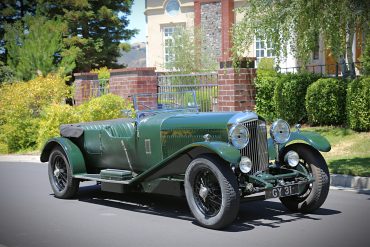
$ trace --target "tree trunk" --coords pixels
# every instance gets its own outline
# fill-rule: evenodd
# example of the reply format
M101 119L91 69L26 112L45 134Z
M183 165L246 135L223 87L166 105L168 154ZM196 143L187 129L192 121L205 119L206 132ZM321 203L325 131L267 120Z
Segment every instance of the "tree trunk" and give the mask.
M346 30L346 53L347 61L351 77L352 78L356 77L355 76L355 68L354 64L352 47L353 45L355 31L354 28L354 22L352 18L351 18L347 21Z

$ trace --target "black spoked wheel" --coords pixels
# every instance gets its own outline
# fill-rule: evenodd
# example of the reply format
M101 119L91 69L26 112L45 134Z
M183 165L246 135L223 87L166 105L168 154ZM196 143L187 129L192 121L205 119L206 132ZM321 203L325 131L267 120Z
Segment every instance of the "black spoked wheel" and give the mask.
M79 180L72 177L72 171L64 152L60 147L56 147L52 152L49 159L48 169L49 179L54 195L58 198L65 198L63 199L71 198L75 196L78 190L79 186Z
M301 167L315 179L315 181L307 185L299 195L287 197L280 198L281 202L290 210L294 212L310 213L319 208L325 201L327 197L329 191L330 183L330 177L327 165L323 157L317 150L312 147L305 144L294 144L287 147L284 153L285 153L291 150L297 152L300 158L300 163Z
M233 222L239 210L239 193L238 184L235 176L230 167L217 157L210 155L202 155L192 161L187 169L185 176L185 191L188 204L192 213L198 222L203 226L214 229L219 229L227 226Z
M195 177L193 189L195 198L194 198L196 203L198 207L206 217L212 217L218 214L221 208L222 202L222 198L221 189L216 177L210 169L205 168L204 170L199 172Z

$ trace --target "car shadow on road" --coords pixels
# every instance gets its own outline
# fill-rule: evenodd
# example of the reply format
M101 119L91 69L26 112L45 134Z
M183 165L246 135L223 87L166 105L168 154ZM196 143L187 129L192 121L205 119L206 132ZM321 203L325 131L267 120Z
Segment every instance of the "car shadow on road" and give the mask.
M139 193L115 194L117 193L102 192L97 184L90 186L80 187L77 199L83 202L95 204L142 213L191 221L193 224L198 225L191 214L185 198L155 194ZM261 227L277 228L286 223L303 220L316 221L320 221L323 217L342 213L336 210L321 208L310 214L292 213L287 210L280 202L268 200L266 201L257 201L241 204L239 213L234 223L222 231L234 232L249 231Z

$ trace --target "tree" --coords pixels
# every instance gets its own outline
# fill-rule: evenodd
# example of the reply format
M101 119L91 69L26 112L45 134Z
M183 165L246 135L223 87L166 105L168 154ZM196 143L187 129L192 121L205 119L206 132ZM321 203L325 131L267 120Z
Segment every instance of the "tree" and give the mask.
M289 45L293 53L301 63L305 64L309 61L312 51L315 47L319 34L323 37L326 48L329 48L338 60L340 56L346 54L348 63L353 63L352 45L354 37L355 28L361 28L364 38L369 29L370 11L370 2L367 0L331 0L324 1L316 0L309 1L305 0L293 0L289 1L271 0L248 0L246 6L237 10L242 13L244 17L234 28L234 34L233 61L239 60L250 46L256 35L268 38L273 44L275 54L278 59L282 56L287 56L287 48Z
M68 27L68 36L64 38L64 42L67 47L76 47L80 49L77 59L77 71L84 71L88 72L92 69L105 66L112 68L123 66L116 63L119 56L119 51L121 40L128 40L137 33L137 30L126 29L129 23L127 16L131 13L132 0L119 1L103 0L96 1L94 0L39 0L40 4L39 9L41 13L49 18L59 17L67 23Z
M58 66L62 66L65 68L65 72L70 72L74 68L73 61L76 56L73 54L73 50L66 50L63 45L62 36L66 29L66 24L58 20L48 20L44 17L36 16L26 16L21 20L16 22L12 25L8 24L5 25L5 34L4 39L6 42L6 46L8 59L7 61L9 66L14 73L16 78L20 80L29 80L38 75L46 75L51 72L57 70Z
M218 65L217 60L215 56L211 50L206 46L201 47L201 44L206 44L206 42L198 42L205 40L205 38L199 29L192 30L188 30L183 28L177 28L174 33L170 41L171 45L169 47L169 53L171 57L169 62L165 64L165 68L171 71L177 71L181 73L189 73L209 71L213 71L217 69Z
M112 68L124 65L117 64L117 59L120 55L120 51L119 47L122 40L128 40L137 33L137 30L127 29L129 22L127 17L130 13L133 0L114 1L108 0L3 0L0 4L0 59L5 62L8 55L6 41L4 38L6 25L12 25L18 22L17 27L20 30L23 26L23 31L28 32L27 27L24 22L24 18L28 16L42 16L49 20L53 21L57 19L67 24L67 28L62 40L65 48L65 59L69 55L73 55L67 65L72 65L72 57L76 62L76 71L89 71L92 69L106 66Z
M27 15L31 15L35 14L36 8L36 0L2 0L0 3L0 61L6 62L6 53L4 36L5 34L5 24L9 24L11 25L20 20Z

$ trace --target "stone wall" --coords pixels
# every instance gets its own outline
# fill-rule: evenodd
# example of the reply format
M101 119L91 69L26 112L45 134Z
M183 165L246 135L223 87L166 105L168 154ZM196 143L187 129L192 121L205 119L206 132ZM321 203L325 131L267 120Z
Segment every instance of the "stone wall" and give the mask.
M201 3L201 28L204 39L202 43L202 49L206 52L211 52L215 58L219 58L221 55L221 2L213 2L209 3Z

